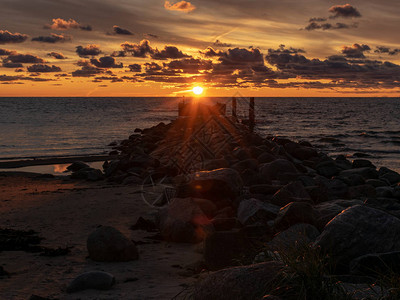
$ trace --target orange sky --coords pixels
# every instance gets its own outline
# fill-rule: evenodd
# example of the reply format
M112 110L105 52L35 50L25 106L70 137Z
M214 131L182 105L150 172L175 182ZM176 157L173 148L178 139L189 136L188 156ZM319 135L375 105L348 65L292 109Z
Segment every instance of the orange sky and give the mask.
M90 0L79 4L73 0L66 0L49 3L44 1L4 0L0 14L2 25L0 29L0 96L172 96L191 95L190 90L196 85L205 87L205 96L232 96L238 93L244 96L318 96L386 96L395 97L400 95L400 47L397 31L400 26L400 3L395 0L357 0L350 3L322 3L318 0L303 2L288 0L273 2L253 0L243 5L243 1L174 1L150 0L145 2L137 0L123 1Z

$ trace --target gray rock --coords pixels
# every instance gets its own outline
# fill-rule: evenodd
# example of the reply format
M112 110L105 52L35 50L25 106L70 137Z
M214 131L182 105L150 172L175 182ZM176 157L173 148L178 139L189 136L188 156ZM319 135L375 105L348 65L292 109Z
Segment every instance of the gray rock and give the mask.
M255 185L251 185L249 188L249 192L253 194L273 194L277 192L283 186L276 185L262 184L259 184Z
M376 196L376 192L374 187L370 185L364 184L366 185L353 186L349 187L348 193L348 197L349 199L353 199L357 198L360 199L364 199L370 197L374 197Z
M222 168L228 168L229 166L229 164L227 160L223 159L211 159L213 160L208 160L204 162L204 167L203 165L204 170L212 170Z
M257 157L257 159L260 164L269 163L277 159L275 156L267 152L265 152L263 153Z
M90 166L85 163L81 161L77 161L73 163L67 167L67 170L74 172L76 172L84 168L90 168L88 167Z
M294 181L290 183L281 188L278 192L275 193L270 202L281 207L286 205L291 202L298 201L307 201L311 202L311 198L309 194L300 181Z
M166 208L160 212L160 226L161 234L165 240L175 242L197 243L203 240L206 236L214 231L211 221L206 216L198 205L194 201L192 198L173 198L167 208Z
M330 178L336 175L340 172L340 170L337 166L335 162L336 161L326 161L319 163L316 167L316 171L322 176L327 177L325 178Z
M303 202L293 202L280 209L280 210L274 224L275 230L282 231L296 224L301 223L305 223L317 226L317 213L314 209L311 204Z
M102 180L104 177L103 172L101 170L97 169L94 169L87 172L87 180L91 181L95 181Z
M365 167L363 168L359 168L341 171L340 174L341 176L348 177L354 174L356 174L362 176L365 180L370 179L377 179L378 177L378 172L374 169L376 168Z
M68 285L67 290L68 293L73 293L84 290L88 289L103 290L110 290L115 283L115 277L109 273L97 271L88 272L82 274L77 277Z
M192 297L196 300L208 300L212 299L225 300L249 300L262 298L268 291L268 287L283 269L283 265L277 262L265 262L248 266L244 266L225 269L212 273L202 281L195 285Z
M300 223L290 227L286 230L279 233L267 244L268 248L273 250L284 251L293 249L298 246L307 245L315 241L315 240L320 234L317 228L309 224Z
M269 203L265 203L257 199L251 198L252 199L247 199L240 202L237 214L239 222L244 225L248 225L252 224L257 223L267 224L268 221L275 219L280 209L280 207Z
M290 161L283 159L278 159L268 163L264 164L260 166L260 174L267 180L271 180L278 179L279 175L283 175L286 173L290 174L294 174L298 173L298 172L294 165Z
M236 230L231 231L217 231L207 236L204 242L204 257L205 263L209 270L216 270L231 266L237 265L239 260L243 255L244 252L249 249L250 245L249 242L243 232Z
M363 205L356 205L345 210L329 222L315 242L315 246L319 246L325 251L329 252L341 262L347 263L357 257L367 254L400 251L400 220L393 216L382 211Z
M383 253L371 254L364 255L355 259L351 261L350 266L350 270L351 274L359 275L376 276L381 276L386 274L395 273L400 274L400 252L391 252L387 253Z
M365 183L375 187L381 187L388 186L387 182L383 180L375 179L369 179L365 181Z
M121 232L114 228L110 226L101 226L92 232L89 236L87 240L87 249L89 253L89 257L93 260L98 261L105 261L109 262L118 261L129 261L138 259L138 251L134 243L124 236Z
M318 218L317 222L318 224L317 228L322 228L331 220L337 215L347 208L356 205L361 205L364 203L360 200L332 200L316 205L315 208L318 213Z
M382 287L377 285L363 284L364 283L357 284L351 283L341 282L337 284L341 289L345 293L350 296L351 296L351 299L356 300L378 300L382 299L389 294L387 290Z
M229 168L223 168L210 171L201 171L191 175L191 179L188 185L178 188L178 197L182 198L191 197L210 199L218 199L223 197L236 198L240 193L243 187L243 182L240 175L236 170Z
M355 168L359 168L370 167L375 168L375 167L371 162L371 161L364 159L355 159L352 163L352 167Z
M376 190L376 197L388 198L392 198L394 196L394 192L393 188L386 186L382 187L378 187L374 190Z
M240 173L247 169L249 169L254 171L258 171L258 161L255 159L247 159L238 162L232 165L231 168L236 170Z

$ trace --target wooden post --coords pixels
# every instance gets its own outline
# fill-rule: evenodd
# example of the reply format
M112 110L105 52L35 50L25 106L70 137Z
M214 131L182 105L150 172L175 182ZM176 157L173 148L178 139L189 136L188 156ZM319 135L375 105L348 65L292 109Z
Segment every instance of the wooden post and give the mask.
M237 118L237 104L236 97L232 97L232 118L233 116L236 120Z
M252 97L250 98L249 109L249 128L252 133L254 131L255 123L255 104L254 97Z

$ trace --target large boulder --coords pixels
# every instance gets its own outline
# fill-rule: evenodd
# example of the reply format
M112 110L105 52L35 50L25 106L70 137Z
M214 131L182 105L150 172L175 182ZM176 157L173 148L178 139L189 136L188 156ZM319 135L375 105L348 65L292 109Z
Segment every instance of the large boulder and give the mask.
M227 300L244 300L261 299L268 291L269 286L277 277L283 269L283 265L278 262L266 262L264 263L256 264L247 266L235 267L221 270L211 274L203 280L195 285L192 297L196 300L208 300L212 299Z
M163 238L168 241L177 242L196 243L201 241L211 232L213 232L213 227L210 221L196 202L191 198L173 198L167 208L166 208L160 212L160 230Z
M275 219L281 207L265 202L252 198L250 199L246 199L240 202L237 213L238 219L240 223L244 225L248 225L256 223L266 224L270 221Z
M218 231L213 233L206 237L204 244L204 258L206 266L211 270L216 270L224 268L230 266L237 265L239 260L247 250L249 250L250 245L244 233L238 230L231 231Z
M345 210L329 222L315 242L315 246L319 246L323 250L329 253L340 262L347 263L357 257L367 254L400 251L400 219L384 212L373 208L362 205L356 205Z
M315 206L316 211L317 209L318 215L317 224L318 224L317 228L324 228L325 225L337 215L349 207L356 205L361 205L364 203L360 200L353 199L355 200L334 200L321 203Z
M315 240L319 235L320 233L316 227L312 225L308 224L301 223L290 227L290 228L275 235L273 239L267 244L268 248L279 251L292 250L299 246L307 245L315 241Z
M103 290L109 290L115 284L115 280L114 276L109 273L98 271L87 272L82 274L77 277L68 285L67 289L67 293L72 293L88 289Z
M118 261L129 261L139 259L138 251L134 243L126 237L118 230L110 226L101 226L92 232L89 236L87 240L87 248L89 256L92 260L99 261L105 261L109 262Z
M311 198L309 194L301 182L302 181L294 181L290 183L281 188L280 190L275 193L270 202L281 207L285 206L291 202L297 201L310 202Z
M370 254L364 255L355 259L351 261L350 266L350 270L351 274L359 275L378 276L378 277L384 274L389 274L393 272L399 274L400 274L400 252L398 251L396 252L382 253L374 254Z
M243 184L240 174L236 170L229 168L222 168L209 171L202 171L191 174L191 178L189 183L179 187L177 193L177 197L182 198L191 197L207 199L217 201L222 198L235 199L241 192Z
M340 176L347 177L348 177L355 174L362 176L365 180L370 179L377 179L378 177L378 171L375 170L377 169L370 167L364 167L362 168L358 168L346 170L340 172Z
M274 180L279 178L279 175L292 174L296 174L299 172L298 171L294 165L294 164L287 160L283 159L278 159L268 163L266 163L261 166L260 167L260 173L263 178L267 181Z
M281 208L275 221L274 226L277 231L282 231L296 224L301 223L305 223L317 226L317 213L311 204L303 202L293 202Z

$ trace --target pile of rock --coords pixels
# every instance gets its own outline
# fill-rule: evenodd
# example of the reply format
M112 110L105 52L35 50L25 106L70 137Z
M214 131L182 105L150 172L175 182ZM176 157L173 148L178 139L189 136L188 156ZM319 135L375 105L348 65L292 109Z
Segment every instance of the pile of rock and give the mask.
M216 157L205 157L195 172L183 176L181 170L170 164L171 147L183 147L188 135L186 124L174 121L167 125L163 123L146 130L139 130L118 146L121 158L104 164L104 175L110 180L122 183L138 183L151 172L168 178L175 183L176 191L175 196L166 207L160 210L157 225L163 238L168 241L193 243L204 242L204 258L206 266L212 271L235 265L259 241L266 242L269 250L276 253L302 244L320 248L334 257L338 264L337 273L377 277L377 271L400 270L400 174L385 167L378 169L366 158L357 158L351 161L342 154L334 159L320 152L307 142L296 142L286 139L274 137L261 138L239 126L221 140L219 135L212 136L210 150L219 149ZM209 285L200 285L198 291L199 295L208 295ZM227 272L227 278L233 274L247 273L239 268ZM256 274L263 275L268 264L258 267ZM230 290L230 285L224 286L221 280L219 290ZM271 266L277 270L283 266L279 264Z

